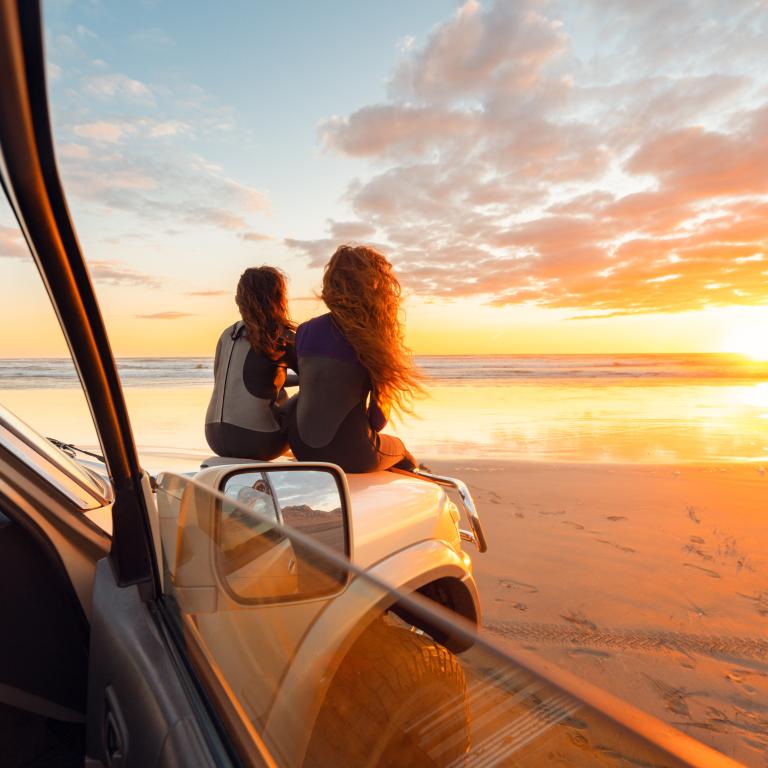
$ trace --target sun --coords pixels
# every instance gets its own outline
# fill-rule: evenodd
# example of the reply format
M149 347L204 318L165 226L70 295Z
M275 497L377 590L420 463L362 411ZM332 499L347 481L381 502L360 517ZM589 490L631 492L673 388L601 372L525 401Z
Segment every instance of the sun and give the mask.
M757 361L768 361L768 323L759 322L745 323L734 329L725 337L722 348L724 352L738 353Z

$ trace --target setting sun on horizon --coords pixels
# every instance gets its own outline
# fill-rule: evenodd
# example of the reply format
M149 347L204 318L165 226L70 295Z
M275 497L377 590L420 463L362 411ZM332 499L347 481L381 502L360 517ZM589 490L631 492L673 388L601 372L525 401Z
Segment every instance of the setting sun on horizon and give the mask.
M750 359L758 361L768 361L768 322L761 325L746 325L733 331L725 338L722 349L725 352L731 352L740 354Z

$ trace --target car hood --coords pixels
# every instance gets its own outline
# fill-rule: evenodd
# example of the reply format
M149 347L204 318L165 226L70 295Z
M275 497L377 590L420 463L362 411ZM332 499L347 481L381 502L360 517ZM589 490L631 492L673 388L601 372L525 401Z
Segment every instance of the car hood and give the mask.
M355 563L362 567L368 567L397 551L421 541L439 538L441 514L448 499L442 488L429 481L393 472L379 472L359 475L346 475L350 492Z

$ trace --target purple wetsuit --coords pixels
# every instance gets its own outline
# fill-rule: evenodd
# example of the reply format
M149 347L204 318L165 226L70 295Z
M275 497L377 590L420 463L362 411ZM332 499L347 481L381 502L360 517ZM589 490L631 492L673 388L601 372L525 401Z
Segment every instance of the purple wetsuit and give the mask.
M379 433L386 423L386 417L372 394L370 378L351 345L333 321L330 313L313 319L299 326L296 335L296 350L300 375L300 391L297 407L291 412L288 423L288 436L290 447L298 460L325 461L337 464L348 473L361 473L387 469L391 467L413 468L416 464L400 439Z

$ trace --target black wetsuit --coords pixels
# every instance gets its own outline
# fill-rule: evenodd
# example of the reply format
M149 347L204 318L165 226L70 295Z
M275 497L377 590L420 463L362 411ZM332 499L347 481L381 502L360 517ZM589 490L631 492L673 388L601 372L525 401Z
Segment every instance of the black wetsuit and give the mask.
M378 433L386 425L386 418L371 392L370 378L349 342L333 322L330 314L325 314L300 325L296 334L296 352L301 375L301 389L297 406L288 417L288 435L290 447L298 460L325 461L337 464L348 473L362 473L387 469L391 467L414 468L415 462L399 438ZM370 395L371 405L367 406Z
M286 367L297 371L297 365L293 340L288 338L282 355L277 361L253 350L247 338L244 324L240 321L229 327L223 332L217 344L214 365L214 389L204 422L206 439L212 451L221 456L271 460L283 454L288 448L287 436L281 423L278 408L286 397L283 387L286 381Z

